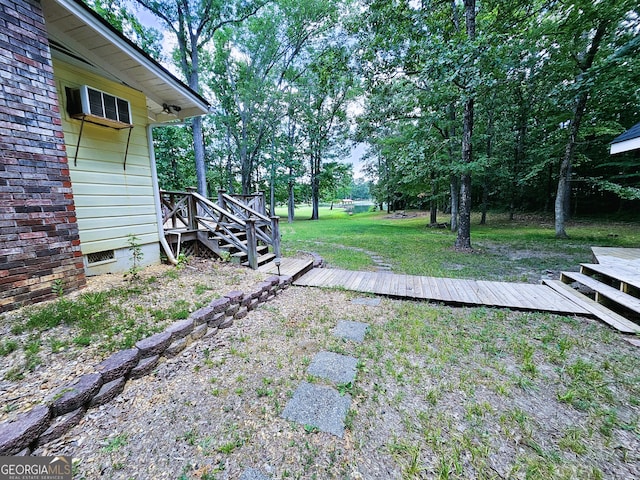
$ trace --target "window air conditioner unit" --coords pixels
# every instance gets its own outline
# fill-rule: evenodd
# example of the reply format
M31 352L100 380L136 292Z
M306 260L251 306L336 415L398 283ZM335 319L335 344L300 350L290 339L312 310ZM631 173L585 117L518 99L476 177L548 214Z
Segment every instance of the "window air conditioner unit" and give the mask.
M78 88L66 88L67 98L67 111L71 117L97 124L119 129L128 128L132 127L130 103L126 100L88 86L84 84Z

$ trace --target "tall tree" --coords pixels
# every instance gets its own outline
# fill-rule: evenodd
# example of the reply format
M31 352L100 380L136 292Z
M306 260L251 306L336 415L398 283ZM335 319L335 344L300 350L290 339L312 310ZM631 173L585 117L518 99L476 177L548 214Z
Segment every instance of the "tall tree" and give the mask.
M264 5L262 0L245 2L241 0L235 2L223 0L134 0L140 5L152 12L164 25L171 32L176 36L178 45L176 53L177 61L189 87L197 92L201 92L201 72L200 67L202 50L210 41L217 31L229 24L238 24L255 14ZM203 117L197 116L191 120L193 135L198 192L203 196L207 196L207 190L205 152L203 133Z
M626 0L617 0L606 2L594 2L582 0L575 0L566 4L562 10L565 15L566 20L562 26L562 37L568 35L562 49L572 59L574 75L566 80L574 87L569 90L573 95L571 116L568 122L566 143L560 165L555 203L555 233L557 238L568 238L565 227L566 222L572 167L581 126L587 107L589 97L598 73L595 67L598 55L608 35L615 34L617 28L628 28L622 24L634 4Z
M346 108L355 94L355 78L350 67L351 52L348 46L330 46L306 71L296 82L300 92L301 122L306 141L306 152L309 159L312 202L312 220L319 219L319 203L323 164L341 147L346 148L347 144L346 140L349 129Z

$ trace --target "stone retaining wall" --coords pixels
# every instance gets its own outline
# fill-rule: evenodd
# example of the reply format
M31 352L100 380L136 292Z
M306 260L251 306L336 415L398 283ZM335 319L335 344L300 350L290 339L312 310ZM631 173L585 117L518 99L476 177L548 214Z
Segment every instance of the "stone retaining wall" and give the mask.
M173 323L162 332L139 341L134 348L117 352L95 366L95 372L83 375L73 382L60 388L50 401L18 416L15 420L0 424L0 456L19 455L29 455L36 448L58 438L80 422L88 409L110 402L122 392L128 380L142 377L151 373L162 359L170 358L176 355L191 343L204 337L215 335L219 329L231 327L234 320L243 318L260 304L273 299L278 291L289 287L294 279L288 276L272 276L256 285L250 292L233 291L192 313L188 319Z

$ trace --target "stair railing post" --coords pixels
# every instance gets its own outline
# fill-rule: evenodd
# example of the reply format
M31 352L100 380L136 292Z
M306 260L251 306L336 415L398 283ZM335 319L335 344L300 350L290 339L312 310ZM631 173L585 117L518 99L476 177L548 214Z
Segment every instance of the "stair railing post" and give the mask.
M171 220L172 228L175 229L177 228L177 213L175 210L174 212L171 217ZM171 210L175 209L175 202L176 202L174 193L170 193L170 204Z
M247 247L248 261L250 268L256 270L258 267L258 255L257 251L256 230L256 219L252 217L245 219L246 225L247 243Z
M281 257L280 246L279 220L279 216L271 216L271 223L273 252L277 258Z
M198 230L197 220L196 218L198 213L197 208L196 200L192 193L197 192L195 187L187 187L188 203L187 201L188 211L188 229L193 231Z
M258 196L256 200L257 200L258 204L254 207L257 211L266 216L265 192L263 191L258 191L257 194Z

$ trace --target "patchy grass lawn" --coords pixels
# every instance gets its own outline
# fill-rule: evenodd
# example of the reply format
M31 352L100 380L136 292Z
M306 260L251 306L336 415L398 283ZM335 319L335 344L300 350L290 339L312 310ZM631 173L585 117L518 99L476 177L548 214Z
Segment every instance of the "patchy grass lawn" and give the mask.
M472 243L476 253L470 254L453 251L455 234L446 229L435 229L427 227L430 218L423 212L406 212L406 216L388 215L384 212L362 213L350 216L342 209L321 208L319 221L309 221L310 209L301 208L297 210L296 221L289 225L286 221L286 211L277 211L284 216L281 225L284 248L290 253L301 250L318 252L331 266L355 270L367 270L376 269L370 254L378 254L397 273L428 276L529 282L536 283L545 275L555 275L562 270L576 270L579 264L592 261L591 246L637 247L640 243L640 230L637 223L610 223L591 221L573 221L567 228L571 238L567 240L555 239L552 218L534 215L520 216L511 222L505 214L489 214L487 225L479 225L479 216L473 215ZM439 222L449 221L449 216L443 216Z
M549 315L489 309L460 309L429 304L385 299L378 308L353 304L350 292L293 287L214 337L202 340L176 358L160 366L153 375L130 383L120 400L107 409L95 411L66 436L35 453L40 454L73 454L79 461L77 478L152 478L209 479L238 478L249 467L276 479L581 479L628 479L640 477L640 355L621 336L595 321ZM330 351L355 357L359 361L354 383L334 387L352 396L344 439L283 419L280 415L300 382L327 383L306 373L309 365L319 351ZM361 344L334 338L332 331L339 319L369 323L370 329Z
M453 308L434 304L384 299L380 308L353 304L351 292L292 287L216 336L200 340L144 378L129 382L123 394L108 406L92 409L79 426L34 453L41 455L73 455L76 460L74 478L178 478L182 480L237 478L248 468L257 469L275 479L623 479L640 478L640 353L621 336L597 321L546 314L482 308ZM379 255L399 273L486 279L534 280L548 270L571 268L591 259L590 246L638 246L640 235L632 224L571 224L569 241L556 241L551 225L534 218L510 222L491 217L489 227L474 226L472 241L478 253L462 255L452 251L453 233L425 228L427 219L421 216L396 218L377 213L348 216L342 211L322 212L319 222L282 223L283 245L289 252L301 250L317 251L335 267L373 269L372 255ZM60 308L38 315L38 308L6 315L0 349L1 372L6 375L14 365L20 369L1 381L5 419L29 403L29 395L57 387L46 373L47 362L57 365L65 380L81 373L109 351L128 346L146 332L158 328L218 296L256 279L238 270L218 264L215 277L185 269L164 269L160 275L144 276L133 293L128 285L81 293L73 303L65 297L56 302ZM343 439L285 420L279 416L300 382L325 383L306 372L315 354L326 350L358 358L358 374L353 384L337 387L352 396ZM370 329L362 344L339 340L330 333L340 319L369 323ZM103 318L101 304L124 323Z

